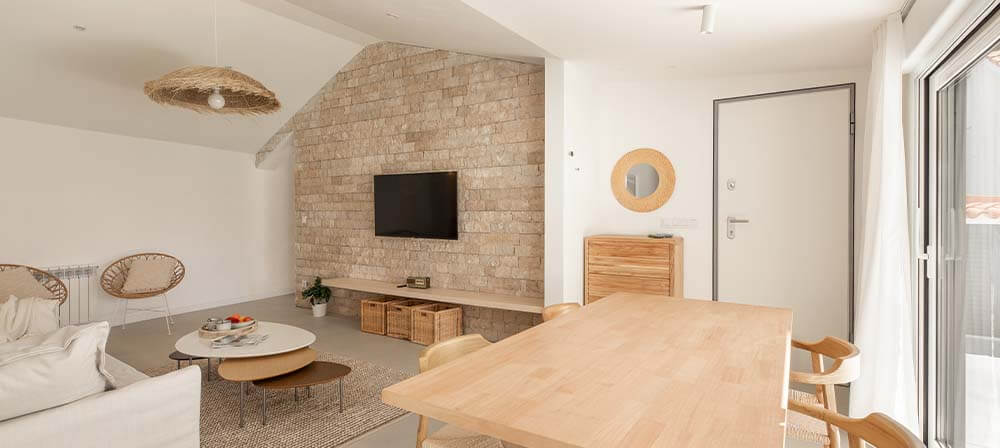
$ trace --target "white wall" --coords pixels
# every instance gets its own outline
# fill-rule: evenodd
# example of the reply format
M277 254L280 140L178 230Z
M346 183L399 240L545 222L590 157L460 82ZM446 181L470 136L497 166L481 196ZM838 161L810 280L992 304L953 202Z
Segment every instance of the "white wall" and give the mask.
M566 159L564 171L566 190L564 201L563 300L581 301L583 286L583 238L588 235L607 233L644 234L655 232L671 232L685 237L685 296L692 298L711 298L712 238L713 99L851 82L857 83L857 135L863 135L868 69L747 76L734 78L672 79L657 73L635 73L624 67L613 67L598 63L565 61L565 149L575 151L576 157ZM651 213L638 213L626 210L613 197L610 187L610 177L613 166L624 153L640 147L655 147L671 159L678 175L674 195L665 206ZM660 221L694 217L698 221L693 228L664 228Z
M267 171L254 169L252 154L95 132L0 117L0 223L0 262L44 266L97 263L103 268L120 256L143 251L160 251L174 254L184 262L188 271L184 282L170 294L171 309L178 313L288 293L294 290L292 271L293 260L291 170ZM118 320L114 304L94 282L94 288L102 297L95 309L96 316Z

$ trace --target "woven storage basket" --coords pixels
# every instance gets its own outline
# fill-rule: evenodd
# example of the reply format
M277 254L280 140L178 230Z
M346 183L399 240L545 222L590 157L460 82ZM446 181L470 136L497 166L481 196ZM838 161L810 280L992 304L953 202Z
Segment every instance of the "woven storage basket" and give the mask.
M386 335L386 304L403 301L399 299L388 297L370 297L361 300L360 304L361 308L361 331L364 332L382 335Z
M433 304L426 306L418 307L412 310L412 322L411 341L420 344L429 345L462 335L462 310L459 305L443 304Z
M412 322L412 310L416 308L430 305L431 303L419 300L405 300L390 303L386 305L386 335L392 337L402 339L410 339Z

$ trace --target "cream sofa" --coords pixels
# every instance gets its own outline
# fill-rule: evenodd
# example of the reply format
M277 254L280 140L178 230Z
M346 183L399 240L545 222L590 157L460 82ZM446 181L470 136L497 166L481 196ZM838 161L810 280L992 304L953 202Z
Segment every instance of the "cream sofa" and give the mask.
M111 356L107 356L105 368L115 379L116 388L56 407L6 420L0 422L0 445L14 447L141 448L197 448L200 444L199 426L200 422L201 372L198 366L192 366L157 377L149 377Z

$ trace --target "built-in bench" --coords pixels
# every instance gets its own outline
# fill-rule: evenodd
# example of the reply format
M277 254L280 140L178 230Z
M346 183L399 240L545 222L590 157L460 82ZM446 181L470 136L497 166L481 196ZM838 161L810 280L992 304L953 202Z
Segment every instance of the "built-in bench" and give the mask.
M418 289L414 288L400 287L395 283L371 280L347 278L323 279L323 285L330 287L396 297L408 298L489 308L534 313L541 313L545 299L469 291L438 288Z

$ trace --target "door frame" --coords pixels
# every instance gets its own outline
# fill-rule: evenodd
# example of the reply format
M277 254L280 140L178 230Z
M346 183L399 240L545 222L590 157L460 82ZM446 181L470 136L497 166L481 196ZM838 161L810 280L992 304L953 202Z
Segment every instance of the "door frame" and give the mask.
M717 99L713 100L713 168L712 195L713 199L712 248L712 301L718 301L719 224L719 188L720 184L719 173L719 112L722 104L783 96L847 89L849 93L849 130L851 137L849 141L849 173L848 248L849 256L847 261L849 278L848 299L848 336L850 341L854 342L855 284L855 194L856 124L856 82L821 86Z
M916 274L913 283L918 311L917 331L918 355L918 407L923 441L931 448L949 448L951 444L939 430L945 415L939 404L941 392L938 388L940 313L939 280L947 262L939 249L943 238L942 229L943 214L940 209L942 149L939 143L939 92L966 73L994 46L1000 42L1000 0L990 0L982 9L966 11L967 23L956 25L951 35L939 42L935 58L912 75L910 99L917 106L910 117L916 124L914 132L910 137L916 146L914 153L917 166L908 168L916 171L914 223L917 230L914 235Z

